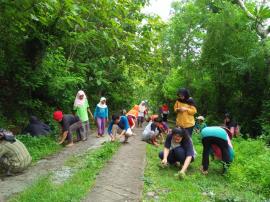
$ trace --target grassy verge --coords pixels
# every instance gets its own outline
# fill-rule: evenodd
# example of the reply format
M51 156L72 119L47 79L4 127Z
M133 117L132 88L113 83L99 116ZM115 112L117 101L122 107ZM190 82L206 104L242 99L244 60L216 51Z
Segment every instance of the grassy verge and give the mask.
M147 164L144 179L144 201L172 201L178 202L183 201L187 202L214 201L234 202L235 201L242 202L251 201L266 201L270 199L270 152L269 148L266 148L263 142L259 140L244 140L240 138L233 140L234 148L236 155L235 160L229 170L228 174L224 176L221 175L222 167L217 161L210 161L209 176L203 176L199 171L201 160L202 148L199 137L195 136L193 140L196 150L198 154L188 171L187 176L184 180L175 179L174 174L180 169L172 166L170 168L162 169L158 167L159 162L158 153L163 147L157 148L147 144Z
M116 152L120 145L120 143L105 143L102 147L95 150L87 152L86 154L81 156L77 158L70 158L66 163L66 165L76 168L75 173L67 180L61 184L53 184L51 176L43 177L45 178L40 179L29 188L17 196L9 200L9 202L50 202L54 201L61 202L74 202L78 201L89 192L95 181L97 175L106 163L112 156Z
M18 135L20 136L16 136L16 138L23 142L32 157L33 161L34 162L35 162L47 156L55 153L59 151L62 147L61 145L58 145L55 139L49 136L50 137L34 137L27 135Z

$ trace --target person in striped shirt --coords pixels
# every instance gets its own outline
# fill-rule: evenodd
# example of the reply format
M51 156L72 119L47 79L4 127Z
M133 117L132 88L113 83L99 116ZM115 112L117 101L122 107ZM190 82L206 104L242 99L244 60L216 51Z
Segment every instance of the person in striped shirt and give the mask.
M19 173L24 171L31 163L32 158L23 143L18 140L13 136L12 132L4 130L5 129L0 129L0 169L2 169L7 175L11 175L15 173Z

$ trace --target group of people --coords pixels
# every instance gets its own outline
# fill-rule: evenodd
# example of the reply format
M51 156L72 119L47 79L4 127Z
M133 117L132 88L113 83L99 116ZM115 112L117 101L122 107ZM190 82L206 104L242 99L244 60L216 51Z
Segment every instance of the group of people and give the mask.
M208 174L209 160L210 155L217 160L221 161L223 165L223 173L226 172L234 157L234 153L231 140L234 135L238 133L238 128L236 123L232 121L231 117L227 114L225 115L224 126L213 126L207 127L203 116L198 116L196 124L194 116L197 112L196 106L194 100L191 98L188 90L183 88L178 91L178 98L174 106L174 111L176 114L176 127L171 130L167 130L167 136L164 145L164 149L158 154L163 168L170 164L180 166L181 168L177 175L180 177L184 177L189 166L195 159L196 152L192 140L192 134L194 130L201 135L203 149L201 171L204 174ZM157 117L149 122L142 135L142 140L146 141L156 146L158 145L156 140L162 132L161 128L167 120L167 115L164 120L163 110L166 116L169 111L165 104L161 107L161 117Z
M196 127L194 115L198 112L194 100L191 98L187 89L180 89L178 92L178 98L174 106L174 111L176 114L176 127L170 130L167 123L168 120L169 108L167 104L163 104L160 110L160 115L153 115L147 118L148 123L142 134L142 140L159 147L158 139L160 136L164 143L164 149L159 154L162 166L166 166L169 164L181 165L181 169L177 176L184 176L191 162L194 162L196 154L192 140L193 129L201 134L203 149L201 170L203 174L207 174L209 165L209 155L213 156L217 159L223 161L223 172L225 172L232 161L234 157L233 147L231 141L232 136L238 132L238 127L232 120L230 115L226 114L224 122L225 127L215 126L207 127L202 116L197 117L197 122ZM102 137L105 133L105 128L109 119L108 117L109 111L105 97L101 97L100 102L97 104L93 115L90 109L86 94L80 90L77 94L73 106L74 114L64 114L59 109L53 113L54 120L58 122L60 127L61 133L59 140L59 144L67 143L66 146L73 146L73 132L77 132L77 141L83 141L87 140L90 130L90 124L89 115L96 122L98 130L97 137ZM13 136L12 132L0 129L0 169L5 169L7 174L17 172L21 172L29 166L31 162L31 156L23 144ZM137 121L137 127L142 127L148 112L147 101L142 101L139 105L135 105L130 111L122 110L122 114L113 114L110 123L108 123L108 131L111 141L123 138L123 143L128 142L129 137L135 135L133 131ZM29 133L33 136L46 135L51 132L49 126L40 121L37 117L31 116L29 125L24 129L25 133Z

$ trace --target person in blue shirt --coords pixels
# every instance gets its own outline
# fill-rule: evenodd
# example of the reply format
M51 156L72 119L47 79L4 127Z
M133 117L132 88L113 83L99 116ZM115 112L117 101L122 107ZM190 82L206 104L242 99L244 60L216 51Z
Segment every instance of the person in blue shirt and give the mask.
M226 173L227 171L228 166L230 165L234 158L234 153L232 144L230 140L229 135L230 131L225 128L220 127L216 126L211 126L213 127L205 127L201 132L203 148L202 161L202 165L201 170L204 175L208 174L209 158L209 156L212 150L214 154L216 158L216 159L222 161L223 165L223 173Z
M105 127L108 120L108 108L106 104L106 98L104 97L102 97L96 107L94 114L94 118L96 121L98 128L98 136L96 137L100 137L104 135L105 131Z
M128 138L133 135L134 135L129 125L128 120L126 116L121 116L117 114L115 114L112 116L112 120L109 125L108 129L108 133L110 136L112 141L116 140L116 137L121 138L123 135L124 137L124 143L127 143ZM116 135L119 134L118 136Z

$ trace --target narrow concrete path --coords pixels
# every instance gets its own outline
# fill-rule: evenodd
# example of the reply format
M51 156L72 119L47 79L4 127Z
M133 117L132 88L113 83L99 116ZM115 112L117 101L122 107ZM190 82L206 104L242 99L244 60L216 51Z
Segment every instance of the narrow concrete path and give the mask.
M22 191L32 184L36 180L45 175L51 172L56 172L64 166L64 162L72 156L82 154L86 152L87 150L96 148L100 146L104 142L109 140L108 136L100 138L96 138L96 134L92 131L91 132L92 135L89 136L87 141L83 142L78 142L72 147L67 147L62 150L58 153L41 160L37 162L37 164L31 167L22 174L12 177L7 177L0 180L0 202L4 202L11 196Z
M140 201L142 196L143 184L142 178L146 161L146 144L140 140L142 131L141 127L140 129L135 129L136 136L130 138L128 144L123 144L119 150L107 164L103 170L96 179L96 183L92 190L87 197L81 201L88 202L119 202Z

